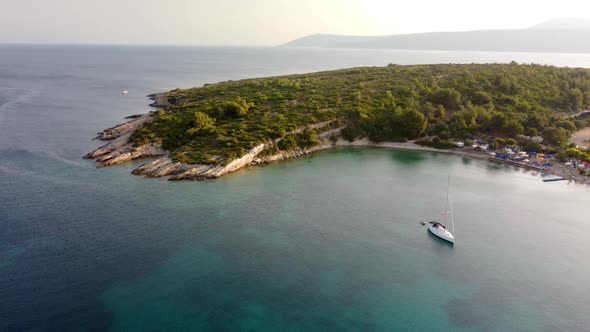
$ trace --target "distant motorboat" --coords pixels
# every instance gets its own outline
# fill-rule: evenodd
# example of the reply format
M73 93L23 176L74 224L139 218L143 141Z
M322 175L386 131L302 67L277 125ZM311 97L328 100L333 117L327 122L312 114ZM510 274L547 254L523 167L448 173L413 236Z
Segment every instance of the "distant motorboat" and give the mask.
M120 93L124 95L128 94L128 90L124 90Z
M429 231L436 236L444 240L454 244L455 239L453 234L447 229L445 225L439 222L435 221L429 221L427 225ZM454 232L454 225L452 213L452 205L449 204L450 177L449 175L448 181L447 194L445 208L445 223L448 218L448 214L451 214L451 221L453 228ZM451 207L451 211L449 211L449 207Z
M558 178L553 178L543 179L543 182L549 182L564 181L569 180L569 179L561 177L556 177Z

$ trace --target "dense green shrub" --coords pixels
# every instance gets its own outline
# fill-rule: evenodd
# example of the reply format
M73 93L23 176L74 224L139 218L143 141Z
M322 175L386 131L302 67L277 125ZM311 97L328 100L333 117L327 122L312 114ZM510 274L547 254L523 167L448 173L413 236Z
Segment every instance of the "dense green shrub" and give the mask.
M424 140L420 140L415 142L416 144L424 146L432 147L438 149L450 149L455 148L455 144L453 142L445 141L438 139L426 139Z
M278 148L281 150L285 151L289 151L294 149L298 147L297 142L295 135L291 134L289 134L284 137L278 143Z
M524 134L527 136L532 137L538 136L538 130L536 128L530 127L528 128L527 128Z
M424 65L357 68L306 74L222 82L198 88L171 91L165 95L176 104L156 113L154 120L133 133L130 139L134 146L160 142L174 160L190 163L214 164L226 162L241 155L255 146L273 139L281 139L281 150L312 146L318 139L309 132L288 137L290 132L321 122L332 121L332 125L318 131L323 131L335 126L346 126L341 133L343 138L351 140L367 137L376 141L401 141L418 138L426 134L439 136L444 141L450 137L469 138L485 135L515 137L524 132L529 136L542 131L545 142L558 145L567 143L569 132L590 124L590 118L580 116L573 120L563 120L562 115L590 106L590 70L536 65L471 64L467 65Z
M222 109L225 116L236 118L237 117L245 117L249 109L249 105L243 100L239 99L236 101L227 101L222 104Z
M525 144L524 149L524 151L529 152L537 152L537 153L542 151L541 145L533 141L529 141Z
M560 146L561 145L566 144L569 138L569 134L568 131L561 127L549 127L544 130L542 135L543 139L543 142Z
M318 144L317 131L314 129L306 129L300 134L299 134L297 138L297 142L298 146L306 148L314 147L313 146Z

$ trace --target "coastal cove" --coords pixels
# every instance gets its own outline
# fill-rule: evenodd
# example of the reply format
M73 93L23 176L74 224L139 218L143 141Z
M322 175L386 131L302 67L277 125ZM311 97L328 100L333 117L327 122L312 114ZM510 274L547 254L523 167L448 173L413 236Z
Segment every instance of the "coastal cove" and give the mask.
M189 89L178 89L148 96L158 110L144 114L130 116L131 120L98 133L95 139L110 142L85 155L86 159L96 159L99 168L148 157L156 159L133 170L133 174L154 177L169 176L170 180L200 180L220 177L251 165L258 165L298 157L339 145L375 145L423 150L417 146L433 147L453 153L481 156L468 148L480 148L473 140L480 142L485 153L492 146L492 156L507 155L493 160L540 170L552 171L552 163L542 160L530 161L537 153L546 152L547 158L564 163L554 167L559 175L578 182L590 183L590 155L584 147L578 149L575 142L568 145L571 136L590 127L590 69L520 64L513 61L509 64L464 64L364 67L312 73L219 82ZM513 149L525 154L514 157ZM571 170L564 167L567 159ZM409 142L397 145L391 142Z
M132 174L152 178L172 176L168 179L175 180L190 179L203 180L209 178L214 178L249 167L262 166L272 163L300 157L327 150L344 147L370 148L372 147L421 152L427 152L449 154L483 160L491 160L490 162L501 162L497 160L492 160L487 152L477 151L467 148L440 149L419 145L412 141L408 142L373 142L368 139L358 139L351 142L340 138L335 141L330 141L329 137L340 129L335 129L318 136L319 144L313 147L276 155L271 158L257 158L255 154L249 155L232 164L232 168L218 168L208 176L202 176L194 178L188 177L184 178L175 175L175 167L185 172L191 166L185 166L173 162L166 157L140 165L131 172ZM88 154L85 158L98 158L99 168L115 164L125 163L140 158L166 156L167 152L158 147L149 146L145 149L133 149L124 145L130 134L129 130L134 130L135 126L129 125L135 122L140 125L154 113L133 116L133 120L98 133L97 138L107 137L116 140ZM569 167L561 165L555 165L555 167L548 168L541 173L542 175L557 176L565 178L581 184L590 184L590 178L579 175ZM123 145L124 152L116 159L101 164L101 155L109 156L113 150L112 144L118 150ZM512 167L529 168L525 165L520 165L512 163ZM199 166L198 170L204 170Z
M262 167L247 167L236 173L201 182L148 179L130 175L130 171L155 159L137 160L96 170L97 161L80 158L108 142L90 139L100 130L125 121L126 115L152 112L144 97L150 93L226 81L361 66L384 66L388 64L521 62L590 68L590 55L263 48L213 48L89 46L0 46L0 188L0 331L39 331L235 330L376 331L428 330L437 325L439 331L582 331L589 325L590 290L585 286L590 274L590 249L587 244L590 192L586 186L557 182L543 183L539 172L448 153L361 146L339 146ZM450 173L457 242L452 248L429 234L418 221L441 218Z

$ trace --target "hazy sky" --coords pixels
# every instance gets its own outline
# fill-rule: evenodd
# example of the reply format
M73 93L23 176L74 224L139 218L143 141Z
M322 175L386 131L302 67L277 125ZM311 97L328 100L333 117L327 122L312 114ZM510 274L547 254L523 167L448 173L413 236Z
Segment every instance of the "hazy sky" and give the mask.
M244 45L277 45L308 34L323 33L358 35L380 35L416 32L524 28L549 19L590 15L590 0L409 0L403 1L387 0L148 0L0 0L0 43L107 43L142 44Z

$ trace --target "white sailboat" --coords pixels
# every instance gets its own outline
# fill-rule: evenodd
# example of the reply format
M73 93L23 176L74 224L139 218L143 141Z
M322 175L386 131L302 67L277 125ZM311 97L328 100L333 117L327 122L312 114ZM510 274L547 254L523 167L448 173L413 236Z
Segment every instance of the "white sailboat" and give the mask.
M428 229L431 233L440 238L454 244L455 238L453 234L446 228L445 224L436 221L429 221L427 224ZM446 199L445 210L445 223L447 223L448 219L449 212L451 215L451 222L453 233L454 231L454 224L452 212L452 204L450 205L449 204L450 176L449 175L448 182L447 195ZM449 205L450 207L450 212L449 210Z

